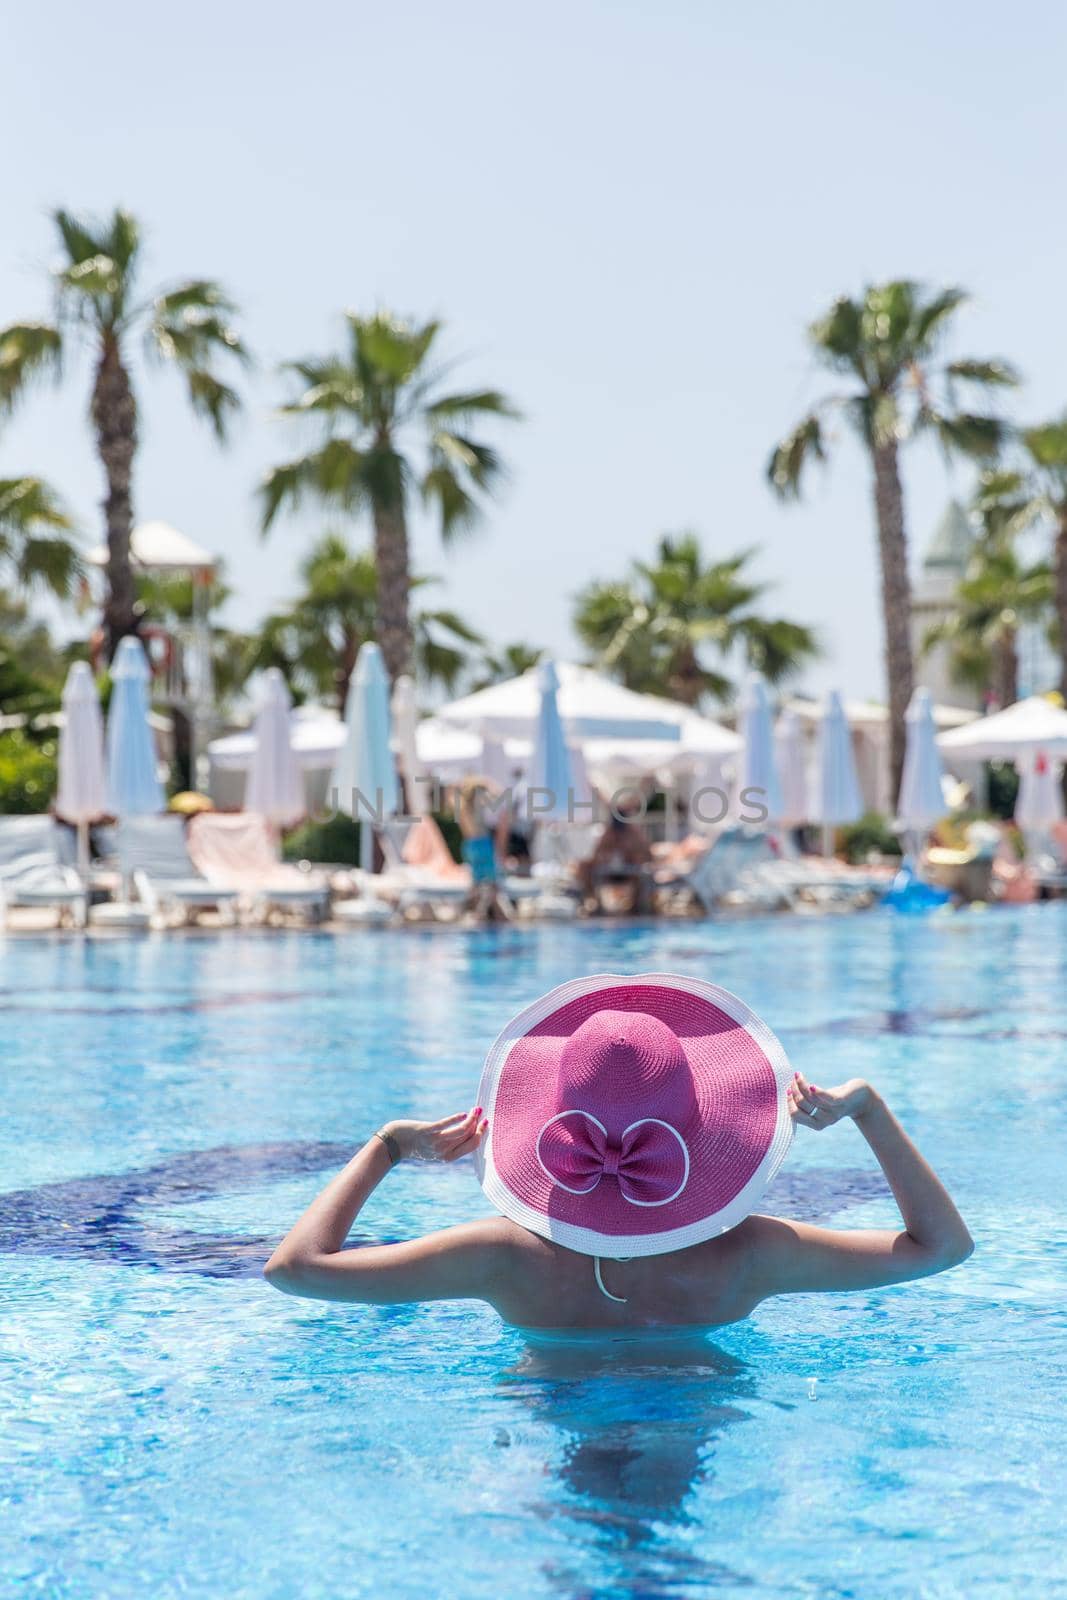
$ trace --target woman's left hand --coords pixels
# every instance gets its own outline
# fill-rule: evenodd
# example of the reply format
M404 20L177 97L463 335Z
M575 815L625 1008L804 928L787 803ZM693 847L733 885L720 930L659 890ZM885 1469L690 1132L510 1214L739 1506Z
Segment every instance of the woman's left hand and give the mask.
M791 1115L795 1125L821 1132L841 1121L861 1115L871 1102L872 1091L866 1081L856 1078L831 1088L823 1089L809 1083L802 1073L795 1072L787 1091Z
M389 1133L397 1142L403 1159L451 1162L471 1153L477 1148L488 1127L488 1121L483 1114L483 1108L478 1106L465 1113L457 1113L436 1122L422 1122L411 1120L398 1120L387 1123L383 1131Z

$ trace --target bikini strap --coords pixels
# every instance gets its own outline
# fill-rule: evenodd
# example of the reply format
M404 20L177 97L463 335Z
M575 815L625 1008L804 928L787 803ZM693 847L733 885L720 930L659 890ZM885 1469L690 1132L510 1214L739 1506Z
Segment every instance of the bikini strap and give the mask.
M627 1297L616 1296L607 1290L603 1281L601 1269L601 1260L600 1256L594 1256L594 1273L596 1284L603 1295L610 1300L617 1303L627 1303Z

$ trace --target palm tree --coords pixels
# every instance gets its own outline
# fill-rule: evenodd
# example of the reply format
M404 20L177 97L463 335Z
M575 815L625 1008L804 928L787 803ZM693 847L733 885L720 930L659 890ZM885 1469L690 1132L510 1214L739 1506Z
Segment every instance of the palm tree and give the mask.
M42 480L31 477L0 479L0 560L11 574L19 588L27 590L41 583L60 598L66 598L80 569L77 551L67 532L72 526L55 495Z
M938 363L937 354L956 313L968 298L958 287L930 293L908 279L867 287L858 299L842 296L807 331L817 364L849 380L845 389L823 398L773 450L767 471L772 488L783 499L798 498L805 468L812 459L825 460L829 445L828 418L839 414L858 436L871 460L880 561L885 660L890 714L892 787L897 792L903 767L906 708L912 692L911 601L904 502L899 460L899 447L922 431L933 431L947 452L983 459L995 455L1002 443L1006 428L996 417L957 405L959 389L982 393L1018 382L1015 372L1004 361L964 359Z
M949 646L951 667L956 678L983 691L990 690L1000 707L1012 704L1018 697L1018 631L1021 624L1048 621L1052 614L1053 580L1048 562L1027 563L1020 559L1015 538L1033 516L1024 478L1019 473L1002 471L983 474L973 505L981 531L949 616L930 630L922 642L924 652L941 642Z
M20 588L27 589L41 582L60 598L66 597L80 568L76 549L69 535L71 523L54 492L42 480L29 476L0 479L0 559ZM0 417L10 412L22 388L36 372L46 368L56 360L57 340L53 330L18 324L0 332Z
M297 695L313 694L323 699L334 698L342 708L361 645L375 636L378 608L378 577L373 556L368 552L354 552L339 534L326 533L315 545L301 566L303 590L291 607L267 618L260 631L250 662L252 671L279 665ZM413 619L415 656L421 678L452 693L467 664L469 646L482 644L481 637L454 612L447 609L419 609ZM436 580L415 576L410 583L417 590Z
M82 341L90 351L93 367L90 413L107 487L104 507L108 553L104 622L110 656L124 634L137 631L137 617L129 548L132 525L132 473L138 440L137 407L130 375L131 346L141 335L150 355L176 366L184 376L193 412L207 420L222 441L229 416L239 407L238 395L217 376L215 365L219 355L245 360L245 352L229 321L234 308L214 281L197 278L140 299L137 293L141 240L136 218L117 208L107 220L80 219L62 209L53 214L63 250L63 262L56 270L58 325L18 323L0 333L0 347L11 352L0 379L0 400L13 401L34 373L50 366L56 371L65 341Z
M471 685L471 692L475 692L501 682L506 682L532 669L542 658L544 651L525 643L516 642L504 646L486 648L475 668L475 672Z
M754 609L769 586L745 577L744 569L754 553L749 550L705 566L698 538L692 532L661 537L653 564L634 562L630 576L622 581L590 584L577 598L574 624L580 640L594 653L600 666L617 674L629 689L668 696L694 707L708 694L725 701L735 688L729 676L705 659L708 648L726 662L735 652L774 683L782 680L819 652L814 630L784 619L767 618Z
M440 326L435 320L414 327L383 311L369 317L347 313L347 345L339 354L292 363L288 369L302 384L301 392L282 408L284 414L320 422L325 436L314 450L269 471L261 487L262 525L266 533L283 504L293 508L307 495L352 514L367 511L372 519L379 598L376 632L391 678L411 670L413 638L409 614L410 571L407 518L414 493L436 509L444 542L476 522L484 499L503 474L498 451L470 435L469 428L481 418L518 416L499 390L440 392L442 370L429 364ZM411 454L409 435L423 436L418 456Z
M1052 540L1053 597L1060 658L1060 692L1067 701L1067 415L1059 419L1020 430L1020 439L1024 455L1023 501L1016 513L1017 527L1042 523L1050 525Z

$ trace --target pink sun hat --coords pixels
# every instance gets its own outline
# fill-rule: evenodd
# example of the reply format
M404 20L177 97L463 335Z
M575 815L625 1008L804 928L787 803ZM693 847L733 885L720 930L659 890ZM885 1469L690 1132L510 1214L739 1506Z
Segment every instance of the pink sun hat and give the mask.
M669 973L632 976L596 975L563 983L510 1021L488 1052L478 1093L490 1127L474 1159L483 1192L501 1214L544 1237L583 1254L618 1258L659 1254L701 1242L736 1225L754 1210L789 1149L793 1128L786 1091L792 1074L784 1049L767 1025L734 995L710 983Z

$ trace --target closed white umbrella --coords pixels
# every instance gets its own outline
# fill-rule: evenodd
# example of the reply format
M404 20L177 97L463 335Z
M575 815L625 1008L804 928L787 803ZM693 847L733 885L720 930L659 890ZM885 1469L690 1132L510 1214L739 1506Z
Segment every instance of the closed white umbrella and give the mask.
M806 766L804 734L800 719L794 712L787 711L779 718L775 732L775 754L781 792L781 822L797 828L807 820L810 804Z
M538 667L540 700L532 753L526 779L528 791L538 791L530 794L532 820L540 822L573 820L575 793L574 768L558 705L559 675L553 661L545 661Z
M427 780L425 767L420 765L417 750L417 712L414 680L408 675L399 675L394 685L391 703L394 748L405 783L407 807L413 814L422 815L430 810L430 785Z
M305 814L306 808L301 768L291 743L291 698L283 675L278 668L269 668L264 676L253 732L255 743L248 772L244 803L246 810L262 815L279 828L291 827Z
M774 740L770 706L766 683L759 673L750 673L746 679L739 702L739 729L743 742L740 765L738 789L740 795L748 791L755 792L746 796L746 804L758 803L765 807L768 820L779 820L782 815L783 802L774 756Z
M89 863L89 824L107 813L108 805L104 752L104 731L97 691L90 667L85 661L76 661L69 670L62 695L63 721L60 733L58 757L58 786L55 805L57 815L77 827L79 869L86 875Z
M858 821L863 814L863 802L857 775L849 725L845 717L840 695L835 689L827 696L818 730L818 764L813 813L809 820L823 826L823 851L826 856L831 853L830 831L835 826Z
M1014 813L1015 822L1023 829L1046 829L1065 818L1061 778L1061 765L1041 749L1036 752L1020 757L1017 763L1019 770L1019 786Z
M395 814L399 808L399 787L390 741L390 712L388 679L380 648L370 641L361 647L350 684L345 709L346 737L335 767L331 786L338 809L361 822L360 865L368 873L373 865L373 819Z
M148 660L141 642L132 635L120 640L111 669L112 690L107 719L106 740L108 808L115 816L125 817L155 813L164 809L164 794L158 775L154 740L148 719L149 713L148 687L150 675Z
M906 713L906 750L897 810L899 822L904 829L917 832L925 830L945 814L946 807L942 789L942 764L938 748L931 695L921 686L914 691Z

